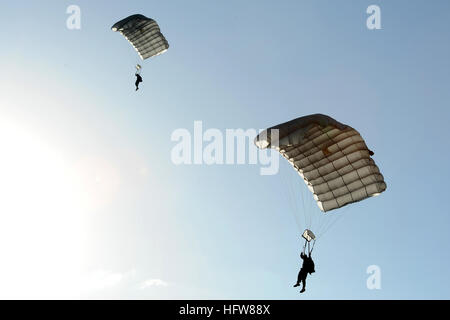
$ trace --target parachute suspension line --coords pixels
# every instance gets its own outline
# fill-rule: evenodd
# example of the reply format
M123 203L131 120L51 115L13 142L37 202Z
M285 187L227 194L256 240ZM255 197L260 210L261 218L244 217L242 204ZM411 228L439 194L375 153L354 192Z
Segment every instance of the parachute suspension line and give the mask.
M308 207L307 209L306 198L307 196L304 191L304 185L300 186L300 184L304 184L298 178L296 179L295 179L297 186L297 190L299 190L303 211L302 210L302 215L304 218L304 224L305 228L310 229L311 229L312 223L312 216L311 212ZM297 174L299 175L298 171Z
M338 219L332 219L335 217L330 217L330 219L327 219L326 223L323 226L319 234L319 236L321 236L327 232L325 231L328 231L331 225L335 223L334 222Z
M332 215L331 217L329 216L323 218L326 219L325 223L322 223L321 226L320 230L317 232L316 237L318 239L319 239L325 234L343 217L343 212L344 214L345 210L348 210L348 207L340 210L342 211L338 214L330 214Z
M317 216L321 217L321 215L317 213L321 213L318 207L316 202L311 194L311 193L304 180L305 179L301 180L298 179L298 184L301 185L302 198L304 206L304 210L306 213L305 217L307 218L307 227L311 230L317 228L317 223L318 221Z
M288 201L291 207L291 213L299 229L300 230L302 226L302 222L300 220L299 215L295 214L300 211L299 210L298 204L296 200L296 196L294 190L293 182L290 174L286 173L283 169L282 174L282 179L287 186L288 196L287 194Z
M319 174L319 175L327 184L330 190L331 190L330 185L329 187L328 181L325 180L319 170L319 168L314 162L309 159L309 155L308 157L303 151L300 151L301 155L308 161ZM311 139L311 143L316 147L318 146L314 143L313 139ZM310 217L310 224L312 224L312 218L310 215L309 219ZM333 195L334 197L334 194Z
M292 212L291 212L298 227L301 232L304 228L310 229L311 225L312 217L311 211L306 207L306 198L309 194L306 195L304 190L305 190L302 180L298 179L299 175L298 172L292 173L292 167L289 162L283 162L285 167L282 171L282 177L286 185L287 185L289 202L291 206Z
M305 217L308 219L307 226L308 229L312 229L313 221L313 210L311 207L311 201L307 202L306 199L306 197L311 197L310 192L309 194L309 189L306 188L302 185L302 189L301 187L302 193L302 199L304 207L304 210L306 213ZM303 180L303 182L302 184L305 182Z
M293 197L294 200L297 206L296 215L297 219L301 220L301 224L300 229L302 229L307 223L305 212L305 209L303 199L304 201L302 194L299 194L296 190L298 191L296 178L298 177L298 172L295 172L295 175L291 175L291 181L290 179L291 185L291 190Z
M300 230L301 228L301 222L297 214L295 213L299 211L299 209L297 201L294 190L293 182L288 173L284 173L289 175L286 178L286 182L288 183L289 199L290 200L293 211L291 212L297 225Z
M324 223L324 221L321 216L320 220L319 225L317 229L318 230L315 230L316 237L319 238L323 233L324 225L328 223L328 221L327 219Z
M298 172L296 172L295 175L290 175L291 188L292 196L296 205L296 210L294 214L296 218L296 219L300 221L299 229L301 232L301 229L307 225L307 217L305 213L304 199L302 194L297 192L299 188L298 187ZM291 170L288 171L291 172Z
M325 220L325 222L321 224L321 227L319 231L318 232L317 238L319 239L320 238L332 228L337 221L341 219L343 215L342 209L340 214L328 214L328 216L323 217L323 220ZM348 207L344 209L343 208L344 211L349 208Z
M305 188L305 179L298 179L299 173L296 169L296 174L292 174L284 175L289 187L288 189L290 197L289 199L294 209L293 215L300 230L305 229L315 230L314 232L320 235L321 231L325 228L330 221L330 217L322 214L318 214L318 209L315 202L312 198L308 188ZM292 167L290 163L286 162L286 172L292 172ZM307 200L311 198L311 202ZM289 167L289 171L287 167Z
M312 229L312 211L309 205L312 204L306 199L309 199L311 195L308 192L307 188L305 188L305 184L303 178L301 179L303 180L298 179L300 175L298 171L296 171L296 177L295 181L296 185L296 189L299 194L301 201L302 208L303 210L301 214L304 220L304 227L308 229Z
M341 219L342 219L343 216L343 212L341 212L341 214L336 216L336 218L332 220L330 220L326 228L322 231L321 232L316 238L319 239L333 227L335 223Z
M320 238L324 233L326 229L326 226L330 223L329 219L325 220L325 223L324 221L322 218L319 229L316 232L316 238Z

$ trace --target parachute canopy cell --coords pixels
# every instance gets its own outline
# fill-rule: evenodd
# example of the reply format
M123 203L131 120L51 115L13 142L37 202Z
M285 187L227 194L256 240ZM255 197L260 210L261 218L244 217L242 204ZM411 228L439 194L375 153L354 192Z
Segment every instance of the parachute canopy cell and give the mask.
M304 180L321 210L325 212L374 196L378 195L387 188L383 177L371 156L373 152L369 150L359 132L347 125L343 124L328 116L320 114L314 114L289 121L264 130L255 139L256 146L262 149L271 148L278 150L291 164Z
M120 32L132 45L135 48L142 60L164 53L169 48L169 44L161 32L159 27L155 20L151 19L139 14L136 14L128 17L114 24L111 29L116 32Z

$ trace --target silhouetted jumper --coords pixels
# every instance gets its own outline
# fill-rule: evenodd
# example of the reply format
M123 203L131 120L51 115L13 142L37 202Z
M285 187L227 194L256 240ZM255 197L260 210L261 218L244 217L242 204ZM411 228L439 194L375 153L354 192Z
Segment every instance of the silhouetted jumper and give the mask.
M305 292L306 282L306 280L308 273L311 274L315 272L315 268L314 263L311 257L311 253L309 253L309 255L304 254L306 253L301 252L300 257L302 258L303 262L302 266L298 274L297 282L294 286L294 287L298 287L302 282L302 288L300 292L301 293Z
M139 88L139 83L143 82L142 77L137 73L134 75L136 76L136 80L135 84L136 88L136 92Z

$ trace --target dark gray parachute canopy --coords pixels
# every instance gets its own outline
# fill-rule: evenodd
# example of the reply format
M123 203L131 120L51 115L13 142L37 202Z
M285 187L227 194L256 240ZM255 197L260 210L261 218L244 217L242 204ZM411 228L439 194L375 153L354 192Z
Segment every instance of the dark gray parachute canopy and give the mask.
M164 53L169 48L169 44L161 32L159 27L155 20L146 17L140 14L134 14L114 24L111 29L116 32L120 32L132 45L135 48L142 60Z
M320 114L308 115L310 116L301 117L265 130L258 135L255 140L256 146L262 149L269 148L277 149L281 155L287 159L302 178L312 193L320 209L324 212L342 207L348 204L378 195L387 188L383 177L371 156L373 152L369 150L365 142L358 131L347 125L343 124L328 116Z

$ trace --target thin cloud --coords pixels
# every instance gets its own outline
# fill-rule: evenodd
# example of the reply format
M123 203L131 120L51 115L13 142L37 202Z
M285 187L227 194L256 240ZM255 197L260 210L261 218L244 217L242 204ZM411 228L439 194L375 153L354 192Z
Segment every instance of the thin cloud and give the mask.
M142 288L140 289L145 289L151 287L167 287L168 285L168 283L160 279L148 279L143 282L140 287Z
M96 291L118 286L119 285L124 282L125 279L133 277L135 272L134 270L129 271L124 273L107 271L103 270L97 270L93 272L86 277L85 276L83 289L86 291Z

